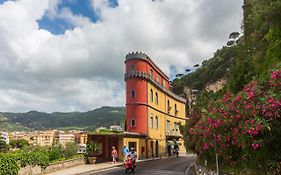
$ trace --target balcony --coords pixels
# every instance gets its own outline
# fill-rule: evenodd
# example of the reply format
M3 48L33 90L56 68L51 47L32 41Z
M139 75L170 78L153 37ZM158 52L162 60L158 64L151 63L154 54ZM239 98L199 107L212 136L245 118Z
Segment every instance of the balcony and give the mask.
M178 137L182 137L182 135L179 130L176 130L172 129L174 130L166 131L166 136Z

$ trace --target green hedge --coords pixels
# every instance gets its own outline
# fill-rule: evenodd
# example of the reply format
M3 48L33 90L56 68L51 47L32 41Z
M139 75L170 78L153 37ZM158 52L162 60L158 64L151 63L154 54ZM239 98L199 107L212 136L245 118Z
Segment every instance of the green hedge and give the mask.
M70 159L76 156L77 155L76 150L77 150L77 146L75 144L71 143L67 144L65 148L60 146L56 146L48 148L30 148L18 151L12 152L5 152L0 153L0 175L17 175L20 168L21 167L25 167L29 165L37 166L41 166L42 168L46 168L49 164L53 162L57 162L61 160L65 160Z

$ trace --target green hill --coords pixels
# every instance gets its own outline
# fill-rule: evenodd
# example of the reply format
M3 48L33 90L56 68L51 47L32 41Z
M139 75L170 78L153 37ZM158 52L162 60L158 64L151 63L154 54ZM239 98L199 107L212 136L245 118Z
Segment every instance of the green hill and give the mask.
M103 126L107 127L114 124L123 124L125 119L125 107L101 107L94 110L86 112L73 112L61 113L63 112L48 113L32 111L25 113L11 113L7 112L1 113L1 116L7 118L6 123L1 129L8 129L14 126L19 126L14 129L19 130L25 127L32 129L42 129L65 128L77 128L90 129L94 129L98 127Z
M215 82L221 78L227 79L226 89L234 93L241 91L245 85L254 79L261 81L263 81L265 77L268 77L268 71L276 65L281 64L281 22L280 18L281 14L281 1L257 0L244 0L244 16L242 28L244 35L235 41L233 45L229 47L225 46L217 51L212 58L202 62L202 65L192 72L186 75L176 79L172 82L173 90L176 94L182 94L184 86L194 89L203 90L207 84Z

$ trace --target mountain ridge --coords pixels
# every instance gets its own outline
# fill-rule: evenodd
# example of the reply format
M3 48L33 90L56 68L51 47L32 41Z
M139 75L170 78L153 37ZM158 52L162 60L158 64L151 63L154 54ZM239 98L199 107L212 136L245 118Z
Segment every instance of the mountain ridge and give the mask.
M89 129L94 129L101 126L108 127L114 124L123 124L125 120L125 107L117 107L103 106L90 111L82 112L53 112L51 113L35 111L31 111L23 113L7 112L1 112L0 115L7 118L6 123L7 124L22 126L19 128L25 127L29 129L33 129L42 130L47 129L70 128L80 128L88 130ZM6 129L1 127L4 131ZM17 128L14 129L17 130Z

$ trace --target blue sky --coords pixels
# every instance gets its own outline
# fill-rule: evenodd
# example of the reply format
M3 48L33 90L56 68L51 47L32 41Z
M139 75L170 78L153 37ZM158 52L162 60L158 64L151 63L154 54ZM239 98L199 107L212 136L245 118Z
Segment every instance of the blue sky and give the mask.
M99 18L98 14L94 11L91 5L91 1L89 0L62 0L57 7L58 12L60 12L63 8L67 8L75 15L81 16L89 18L91 22L95 22L100 19ZM51 18L46 14L45 14L42 19L38 21L39 27L47 30L54 34L62 34L66 31L64 30L72 29L75 27L74 26L66 21L66 20L61 18L55 17L56 18ZM110 7L114 8L118 6L118 1L116 0L109 0Z

